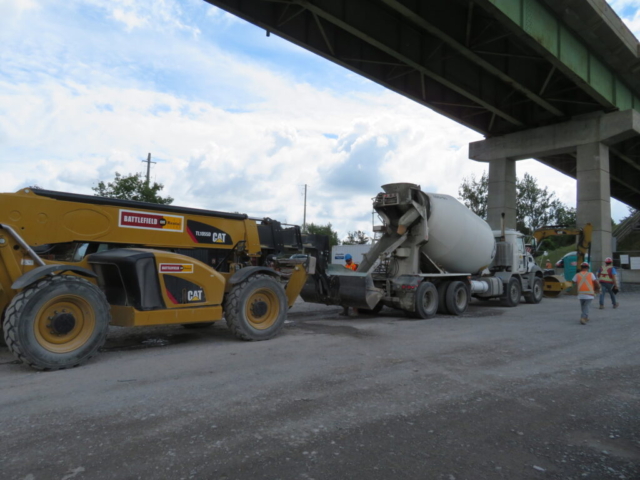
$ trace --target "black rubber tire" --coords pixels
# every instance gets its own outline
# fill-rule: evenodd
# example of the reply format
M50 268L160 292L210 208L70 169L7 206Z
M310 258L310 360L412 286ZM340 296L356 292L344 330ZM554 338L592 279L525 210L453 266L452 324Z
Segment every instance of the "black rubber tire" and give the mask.
M438 290L432 282L423 281L418 287L415 294L415 309L412 316L419 319L426 319L434 317L438 310L439 298Z
M236 337L248 341L258 341L272 339L282 330L287 316L288 308L287 298L283 287L272 275L256 274L234 286L224 300L224 314L228 327ZM246 314L247 306L251 296L262 289L268 291L277 299L278 309L276 317L272 325L264 329L254 328Z
M544 295L544 286L542 278L536 277L533 282L532 288L531 292L524 293L525 302L531 304L536 304L540 303Z
M438 308L437 312L441 314L449 314L446 303L446 293L449 286L451 282L449 281L443 281L437 286L439 300L438 304Z
M182 324L182 327L186 329L194 330L198 329L202 329L210 327L215 323L213 322L199 322L201 323Z
M58 275L51 277L47 277L26 288L14 297L7 308L4 326L4 337L10 351L22 362L37 370L57 370L80 366L96 355L105 342L111 317L109 305L104 294L97 286L82 278L70 275ZM78 296L90 306L94 320L94 326L85 342L79 348L63 353L55 353L44 347L38 340L36 334L36 315L43 306L57 297L61 298L67 295Z
M509 280L506 286L506 290L504 295L500 298L501 305L508 307L516 307L519 303L522 295L522 291L520 282L518 278L513 275Z
M384 306L382 302L380 302L372 309L364 309L358 308L357 310L359 314L376 315L380 313Z
M8 346L4 338L3 327L5 321L6 315L6 307L5 310L0 317L0 347Z
M469 289L465 283L461 281L452 281L447 288L445 297L446 307L449 314L458 316L464 313L469 305L470 297Z

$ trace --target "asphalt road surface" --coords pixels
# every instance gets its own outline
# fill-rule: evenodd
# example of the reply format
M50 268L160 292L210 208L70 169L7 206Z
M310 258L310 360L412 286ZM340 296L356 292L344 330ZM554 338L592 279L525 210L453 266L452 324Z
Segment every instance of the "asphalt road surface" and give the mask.
M378 317L340 318L338 308L297 303L282 335L270 341L251 343L236 340L221 323L200 332L176 327L112 330L103 352L87 365L67 371L38 373L16 363L5 347L0 347L0 478L25 480L136 479L589 479L640 479L640 293L622 292L620 309L594 310L586 327L579 324L579 303L573 296L508 309L493 302L474 302L463 317L440 316L426 321L409 320L386 308Z

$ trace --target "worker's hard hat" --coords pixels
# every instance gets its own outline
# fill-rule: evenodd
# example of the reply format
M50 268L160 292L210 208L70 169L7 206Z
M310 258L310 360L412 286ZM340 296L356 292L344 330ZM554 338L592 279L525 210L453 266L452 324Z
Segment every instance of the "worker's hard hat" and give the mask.
M352 255L350 254L346 254L345 257L345 261L348 260L352 260Z
M581 268L586 268L584 267L588 268L589 267L589 263L585 262L582 262L581 264Z
M608 257L605 259L605 263L608 264L613 263L612 258Z

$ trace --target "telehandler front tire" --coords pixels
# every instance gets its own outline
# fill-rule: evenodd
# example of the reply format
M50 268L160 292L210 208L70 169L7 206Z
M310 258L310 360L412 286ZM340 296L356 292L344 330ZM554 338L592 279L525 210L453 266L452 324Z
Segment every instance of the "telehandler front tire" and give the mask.
M224 315L229 328L235 336L243 340L252 341L268 340L274 337L282 330L287 316L288 304L284 289L280 283L272 276L263 274L256 274L234 286L226 297L224 303Z
M105 343L110 321L110 307L103 292L96 286L83 278L70 275L58 275L51 277L47 277L26 288L13 298L7 309L4 327L4 337L10 351L22 362L37 370L57 370L79 366L92 358Z

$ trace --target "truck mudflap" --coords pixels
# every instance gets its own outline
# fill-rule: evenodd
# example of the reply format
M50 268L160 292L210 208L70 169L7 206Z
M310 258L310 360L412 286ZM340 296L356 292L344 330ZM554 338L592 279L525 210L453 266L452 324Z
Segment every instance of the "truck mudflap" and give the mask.
M356 308L373 309L383 296L383 292L374 286L373 280L370 274L356 273L339 266L339 270L330 267L326 273L318 273L309 277L300 294L305 302L314 303L323 303L329 305L338 305Z

